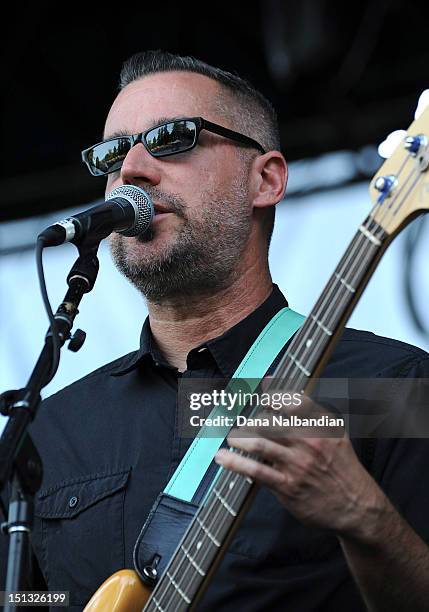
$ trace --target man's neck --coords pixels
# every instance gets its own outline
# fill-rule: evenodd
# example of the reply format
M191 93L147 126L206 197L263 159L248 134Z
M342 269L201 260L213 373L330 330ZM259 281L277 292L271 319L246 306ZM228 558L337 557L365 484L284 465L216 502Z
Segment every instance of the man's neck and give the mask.
M195 297L183 296L183 300L176 300L170 303L156 304L148 303L151 331L161 351L169 363L181 371L186 370L186 359L190 350L210 339L217 337L232 327L252 312L267 299L272 290L272 281L268 273L259 279L252 274L253 282L245 275L226 288L209 295Z

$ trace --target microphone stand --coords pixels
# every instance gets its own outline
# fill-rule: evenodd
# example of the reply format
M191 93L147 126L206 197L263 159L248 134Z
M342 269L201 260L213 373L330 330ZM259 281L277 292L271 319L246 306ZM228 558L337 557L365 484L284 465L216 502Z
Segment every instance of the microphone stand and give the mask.
M41 400L40 391L52 379L55 372L50 377L53 358L53 348L52 333L49 328L45 338L45 343L34 369L26 386L19 390L8 391L0 396L0 412L9 417L7 424L0 438L0 492L4 489L7 483L11 481L11 490L8 519L1 526L3 532L9 535L9 549L7 570L5 612L12 612L17 606L8 602L7 594L30 588L30 535L33 524L34 497L41 485L43 472L41 459L27 430L36 413ZM80 328L71 336L71 331L82 296L92 290L98 273L99 263L97 256L99 241L88 241L78 246L79 254L67 277L68 290L55 315L55 319L61 348L69 340L68 348L74 352L78 351L84 343L86 335Z

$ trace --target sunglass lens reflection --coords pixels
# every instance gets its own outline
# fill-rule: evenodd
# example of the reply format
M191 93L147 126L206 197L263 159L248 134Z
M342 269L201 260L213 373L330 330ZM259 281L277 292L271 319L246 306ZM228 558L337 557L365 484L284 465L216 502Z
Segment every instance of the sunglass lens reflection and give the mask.
M119 138L103 143L94 148L88 155L88 159L94 171L101 174L114 171L120 168L126 156L130 149L130 144L127 138Z
M186 150L192 147L195 142L196 130L195 122L185 121L177 121L152 129L146 136L146 144L152 155L159 156L172 154Z

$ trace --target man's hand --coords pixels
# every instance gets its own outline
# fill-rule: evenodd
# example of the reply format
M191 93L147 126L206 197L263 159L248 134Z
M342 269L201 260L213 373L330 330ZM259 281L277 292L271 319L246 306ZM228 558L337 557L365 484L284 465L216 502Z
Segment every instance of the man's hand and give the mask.
M265 437L263 428L259 428L257 437L243 437L243 430L238 437L233 434L227 438L231 446L257 456L260 461L223 449L219 450L214 460L228 469L250 477L260 484L270 487L287 510L305 525L333 530L337 533L362 538L371 536L372 521L376 524L389 503L384 494L359 461L348 436L342 432L312 428L306 435L311 437L300 437L299 428L286 428L282 437ZM304 398L300 407L292 414L318 416L329 413L319 408L308 398Z
M429 548L424 542L399 514L380 488L360 463L345 432L320 431L302 432L291 429L282 437L264 434L264 428L258 429L256 437L244 437L240 427L240 437L232 435L227 439L231 446L255 455L259 461L221 448L214 459L226 468L252 478L258 483L270 487L287 510L305 525L332 530L336 533L351 573L370 612L385 612L426 611L429 598ZM297 413L327 414L306 398Z

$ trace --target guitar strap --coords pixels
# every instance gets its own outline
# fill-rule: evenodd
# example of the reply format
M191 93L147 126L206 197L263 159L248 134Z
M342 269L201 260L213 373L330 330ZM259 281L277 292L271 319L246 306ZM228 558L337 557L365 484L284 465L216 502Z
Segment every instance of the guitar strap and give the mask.
M213 427L203 426L196 437L162 493L158 497L138 537L134 550L134 563L136 571L145 582L152 584L164 570L176 547L198 508L199 502L208 489L218 466L212 463L215 453L223 443L231 427L225 426L217 428L215 438L213 434ZM286 306L271 319L256 339L233 375L225 390L226 393L235 393L239 399L243 395L238 392L253 393L282 349L302 324L306 318ZM231 414L224 405L219 404L213 409L208 418ZM234 417L246 406L242 404L234 411ZM210 429L210 438L207 434Z
M234 393L238 398L243 396L239 392L254 392L276 357L283 347L302 324L304 317L291 309L287 307L279 311L270 321L262 331L249 350L233 375L225 390L226 393ZM164 493L182 500L188 501L192 500L216 452L222 444L231 428L227 426L217 427L218 436L213 437L213 426L203 426L200 430L166 487ZM225 406L219 404L213 409L208 418L212 419L230 414ZM238 415L246 405L238 405L239 410L233 413Z

